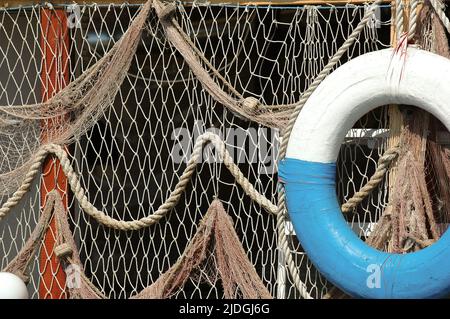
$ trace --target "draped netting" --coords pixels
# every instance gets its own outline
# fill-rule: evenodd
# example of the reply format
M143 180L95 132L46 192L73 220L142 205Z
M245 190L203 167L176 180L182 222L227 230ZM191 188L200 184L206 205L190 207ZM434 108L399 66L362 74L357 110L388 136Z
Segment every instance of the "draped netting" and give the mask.
M44 13L41 6L2 11L1 35L9 45L2 47L0 65L7 77L1 83L0 97L2 108L1 174L3 202L20 186L36 153L43 159L47 151L62 156L62 145L69 145L64 164L77 178L71 186L74 195L83 190L83 196L68 196L68 226L61 217L58 229L69 229L74 234L61 241L60 232L48 230L46 236L56 238L56 247L45 246L43 239L25 247L26 257L33 251L38 252L27 260L29 286L33 296L51 295L60 282L46 280L49 273L56 276L62 266L49 263L50 255L72 252L71 262L83 269L86 294L77 297L102 297L121 298L134 296L163 277L176 284L163 293L150 292L148 296L195 297L230 297L237 285L225 283L212 269L233 273L232 265L218 261L228 252L222 250L208 251L208 262L188 266L189 278L173 274L178 259L191 249L205 225L203 213L219 197L231 219L222 218L222 225L233 225L242 248L234 257L243 260L243 251L249 261L260 278L253 282L259 297L267 296L260 284L264 285L271 295L282 298L303 296L322 297L331 287L307 259L287 222L284 231L306 293L297 291L284 262L273 213L278 187L276 180L276 162L278 158L279 129L284 127L303 93L367 13L366 5L266 7L164 5L150 2L137 9L134 5L110 6L85 5L71 11L80 21L80 26L70 29L68 46L69 64L57 67L69 70L69 85L63 90L42 104L39 83L45 71L40 64L42 28L38 18ZM362 118L348 134L342 146L337 173L337 190L342 203L346 202L369 180L386 148L389 120L383 107ZM38 165L25 196L0 224L0 266L23 264L14 258L32 231L43 227L39 194L42 177ZM334 68L357 55L389 46L390 5L383 5L361 29L354 41ZM367 238L387 203L388 187L383 179L346 219L362 238ZM101 219L99 213L116 220L115 227ZM232 158L240 170L235 169L226 158ZM127 229L131 222L133 231L123 232L114 229ZM217 232L210 232L204 239L216 236ZM155 222L155 212L164 210ZM186 170L190 172L189 179L184 179Z
M276 165L279 138L278 129L286 123L286 114L291 111L303 92L350 34L368 10L366 5L285 7L177 6L176 15L171 8L162 14L152 9L145 24L128 69L113 100L108 94L98 116L93 110L83 112L82 98L100 96L101 90L90 90L92 95L84 94L71 108L53 113L52 125L41 125L48 117L34 113L34 149L30 149L29 156L65 143L69 143L68 161L85 192L83 202L69 195L69 220L85 274L102 295L113 298L131 297L158 280L159 276L176 263L195 234L202 216L215 196L223 202L249 259L272 296L285 297L300 297L287 270L279 260L277 236L272 204L260 206L261 201L251 201L258 193L273 203L277 194ZM39 22L42 6L3 11L2 34L12 43L3 50L3 67L8 78L3 83L2 103L19 110L22 105L41 104L40 83L43 71L40 55L42 26ZM70 83L81 83L85 73L103 63L108 71L105 55L125 61L125 56L113 54L144 7L131 5L115 6L79 6L80 28L70 28L68 50ZM384 150L386 119L384 110L380 109L359 121L343 143L342 159L346 161L338 169L338 191L344 203L371 177ZM166 201L185 171L194 150L194 142L210 128L220 138L244 177L254 186L253 197L236 182L236 178L217 157L217 152L207 146L198 158L194 172L171 212L151 227L130 232L121 232L103 227L93 218L85 213L83 203L89 202L109 216L124 221L136 221L150 215ZM40 212L39 190L43 176L36 175L27 194L0 224L2 268L15 257L37 223ZM367 24L338 64L360 54L386 47L389 43L390 5L381 8L372 22ZM60 264L52 264L50 258L56 247L44 246L44 239L30 263L30 288L33 296L54 296L54 289L62 283L46 279L62 271ZM195 70L169 41L166 24L169 18L175 18L179 26L207 60L202 60L191 45L189 49L216 84L200 82ZM290 248L309 294L314 297L321 297L330 287L304 256L288 222L286 229ZM221 280L209 274L208 268L201 264L195 275L189 277L183 289L176 291L173 297L224 297ZM353 222L354 231L365 235L374 215L383 209L384 185L380 185L359 207L361 219ZM73 127L82 113L86 116L78 134L65 129ZM7 170L16 172L30 162L18 159ZM10 143L7 150L16 154L24 151ZM91 79L92 88L99 84L97 80L106 71ZM226 101L218 100L210 91L212 87L221 99L226 94ZM45 236L57 238L57 233L51 230ZM7 119L25 120L16 114ZM220 74L209 69L208 61ZM212 285L203 285L207 280L214 281ZM16 191L11 185L6 191Z
M191 278L202 264L207 264L209 278L205 279L206 282L213 283L219 278L222 283L225 298L270 299L271 295L259 277L254 267L247 257L234 228L232 221L219 200L214 200L198 226L196 233L177 262L164 273L153 283L134 296L133 299L168 298L183 289L190 276ZM60 262L76 267L78 285L68 286L68 292L71 298L78 299L102 299L107 298L90 280L85 274L75 241L69 225L61 195L54 189L48 195L47 201L36 227L20 252L3 271L7 271L17 275L27 282L29 279L28 268L31 261L50 224L51 219L55 218L58 241L55 252Z
M436 242L448 228L450 195L449 189L450 161L447 145L439 141L445 131L442 123L430 114L415 107L403 105L400 112L396 113L397 119L391 127L391 133L394 142L399 146L398 155L393 169L389 177L390 181L389 200L373 231L368 237L366 242L377 249L400 254L418 251ZM450 58L448 39L445 31L450 25L447 20L441 20L439 16L443 12L433 10L433 6L443 6L439 1L435 1L435 5L427 1L418 15L409 17L418 25L413 30L399 38L399 49L405 44L404 39L408 38L424 49L446 57ZM334 288L326 297L349 297Z
M0 106L0 120L1 152L4 159L0 165L0 194L9 194L17 189L31 165L31 161L43 143L52 143L62 145L69 144L76 138L86 133L99 119L103 115L106 108L113 102L128 71L138 45L152 5L150 0L143 7L139 14L118 42L98 61L63 89L46 101L39 103L26 105ZM42 121L47 121L45 126Z

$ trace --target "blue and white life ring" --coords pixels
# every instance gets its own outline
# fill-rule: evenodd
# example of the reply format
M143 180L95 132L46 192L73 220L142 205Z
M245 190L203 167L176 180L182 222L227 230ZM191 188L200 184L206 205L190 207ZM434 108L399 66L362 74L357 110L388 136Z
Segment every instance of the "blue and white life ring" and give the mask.
M336 195L335 184L336 161L341 144L347 132L359 118L376 107L389 104L403 104L417 106L429 112L442 121L446 128L450 130L450 60L419 49L408 48L404 65L392 68L393 50L388 49L366 54L345 63L323 81L311 96L296 120L288 145L286 158L280 162L279 175L285 186L288 211L300 243L312 262L327 279L352 296L364 298L436 298L450 294L450 232L448 231L434 244L417 252L405 254L391 254L374 249L365 243L350 229L341 212ZM378 269L380 277L378 285L368 280Z

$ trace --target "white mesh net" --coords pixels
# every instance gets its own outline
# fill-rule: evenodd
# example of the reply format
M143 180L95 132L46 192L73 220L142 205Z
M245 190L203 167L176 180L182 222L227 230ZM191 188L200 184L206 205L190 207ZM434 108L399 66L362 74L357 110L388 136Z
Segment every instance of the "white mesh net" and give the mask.
M133 220L146 216L164 202L185 168L196 137L207 130L213 130L223 138L236 163L255 188L275 203L277 194L276 164L279 139L278 132L238 118L214 101L202 87L180 55L167 41L156 17L153 12L131 67L115 101L91 130L68 147L72 163L88 193L88 199L97 207L118 219ZM220 199L233 220L236 231L249 258L263 282L274 297L285 298L299 297L277 251L276 219L249 198L222 164L215 162L211 148L207 148L186 193L171 214L152 227L138 231L124 232L105 228L84 214L77 201L59 184L60 191L67 195L70 220L86 274L105 295L111 298L128 298L152 283L177 260L196 231L199 220L214 198ZM295 102L354 28L365 12L365 5L264 7L219 5L178 5L177 18L181 26L207 58L235 88L245 96L254 96L267 105ZM49 29L42 26L43 15L49 14L50 9L40 6L0 10L0 105L19 105L39 102L63 85L53 88L56 78L61 82L72 81L103 56L122 35L137 12L138 5L87 5L54 7L69 17L68 40L52 54L43 50ZM372 175L386 142L387 117L385 108L380 108L360 120L349 134L343 146L338 166L338 193L343 200L350 198ZM26 196L10 215L0 223L0 269L15 257L32 230L40 213L41 195L55 188L54 166L49 164ZM29 287L32 298L61 298L66 282L60 280L63 271L53 254L54 234L48 233L33 264ZM364 53L390 46L390 6L380 7L373 24L369 24L341 62ZM359 206L357 214L349 221L357 233L365 237L386 203L385 185L383 184ZM176 296L188 298L223 298L220 280L209 275L208 268L215 263L213 259ZM330 287L303 254L288 226L289 238L301 276L313 297L321 298ZM65 76L48 73L48 56L53 56L54 71ZM53 19L55 26L63 22Z

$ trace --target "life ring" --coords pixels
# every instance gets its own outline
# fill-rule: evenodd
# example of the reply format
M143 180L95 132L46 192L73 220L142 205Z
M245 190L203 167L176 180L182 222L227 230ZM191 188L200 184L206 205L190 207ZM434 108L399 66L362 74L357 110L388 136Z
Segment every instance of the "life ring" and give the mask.
M450 130L450 60L419 49L408 48L404 65L392 68L393 50L387 49L363 55L344 64L326 78L310 97L296 120L288 145L286 158L280 162L279 171L280 181L285 184L287 208L299 241L312 262L327 279L352 296L363 298L436 298L446 296L450 293L450 232L446 231L436 243L419 251L405 254L391 254L374 249L365 243L350 229L341 212L335 190L336 161L341 144L347 132L359 118L376 107L389 104L403 104L417 106L433 114ZM380 280L371 280L378 275Z

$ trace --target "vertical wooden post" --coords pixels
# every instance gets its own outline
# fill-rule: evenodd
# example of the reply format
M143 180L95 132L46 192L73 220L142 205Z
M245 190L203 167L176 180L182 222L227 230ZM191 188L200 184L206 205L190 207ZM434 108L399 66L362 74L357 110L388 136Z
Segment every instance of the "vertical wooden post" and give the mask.
M64 9L41 9L40 16L42 30L41 37L41 45L43 62L41 74L42 88L42 100L44 101L49 99L66 85L69 80L69 33L66 13ZM56 241L56 231L55 222L53 219L44 239L44 244L40 254L40 273L42 274L39 289L39 297L42 299L62 299L67 297L65 290L66 278L64 270L54 253ZM42 168L42 175L40 189L40 197L41 209L45 206L47 194L52 190L57 189L61 195L66 211L68 206L68 187L67 180L61 168L59 161L53 156L48 156L44 162ZM55 118L41 122L43 126L50 127L57 122L64 121L62 118ZM47 137L43 128L42 139L45 141Z

